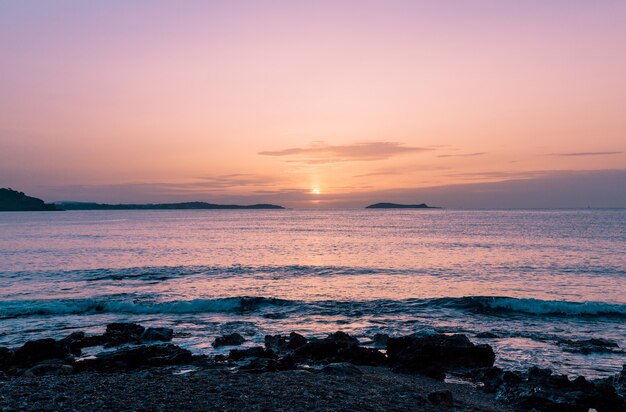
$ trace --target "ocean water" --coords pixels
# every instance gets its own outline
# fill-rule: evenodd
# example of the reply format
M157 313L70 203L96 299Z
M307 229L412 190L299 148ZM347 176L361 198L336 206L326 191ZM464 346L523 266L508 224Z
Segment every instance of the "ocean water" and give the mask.
M101 334L106 323L122 320L175 328L174 342L197 353L216 353L210 342L222 333L239 332L248 338L247 346L261 343L265 334L297 332L316 337L338 330L349 332L367 344L375 333L403 334L434 331L467 334L473 341L494 345L499 366L519 370L534 364L568 374L599 378L619 372L626 357L626 210L457 211L451 210L214 210L164 211L96 211L0 213L0 346L16 346L35 338L64 336L77 329ZM573 354L563 340L609 339L621 348L607 353ZM500 337L486 340L474 336L481 332L492 332Z

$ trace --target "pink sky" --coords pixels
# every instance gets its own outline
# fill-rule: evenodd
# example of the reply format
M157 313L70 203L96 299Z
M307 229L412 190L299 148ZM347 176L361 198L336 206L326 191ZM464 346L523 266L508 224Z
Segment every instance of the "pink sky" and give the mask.
M477 204L469 193L464 202L474 207L505 206L519 195L519 178L535 182L533 206L579 206L601 188L608 197L596 206L626 206L626 25L625 1L227 1L7 1L0 2L0 187L10 186L52 201L65 199L128 202L197 200L259 202L273 200L294 207L355 206L380 200L437 201L463 207L462 188L501 187L501 198ZM553 202L541 204L542 188L559 178L579 182L568 190L581 193L577 200L549 189Z

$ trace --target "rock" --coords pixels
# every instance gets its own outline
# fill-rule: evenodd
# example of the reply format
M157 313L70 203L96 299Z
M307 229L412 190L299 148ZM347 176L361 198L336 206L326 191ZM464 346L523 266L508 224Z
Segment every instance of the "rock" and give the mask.
M497 389L503 382L503 369L496 367L485 367L472 370L471 375L470 375L473 381L482 384L482 388L484 392L491 393L495 393Z
M434 391L428 394L428 400L432 403L436 405L440 405L448 407L453 407L453 397L451 391L447 390L443 390L439 391Z
M336 332L323 339L317 339L311 340L293 351L291 356L297 361L309 360L325 363L347 362L360 365L380 365L386 362L385 355L375 349L367 348L358 346L358 339L354 338L343 332Z
M145 329L143 326L133 323L113 323L106 326L106 331L102 336L103 341L105 342L105 346L111 347L129 343L139 343L142 335Z
M291 332L288 338L281 335L265 335L265 344L266 348L270 349L277 353L282 353L294 350L304 345L308 342L307 338L295 332Z
M15 351L14 358L14 362L19 365L28 366L50 359L65 359L71 356L68 346L62 342L58 342L53 339L47 338L27 342L21 347Z
M146 329L141 336L141 341L171 341L173 337L174 332L172 328L158 327L154 328L150 327L151 328Z
M32 367L23 373L22 376L30 376L53 375L71 375L74 371L72 366L67 364L60 360L56 359L52 359L50 360L44 361Z
M598 383L609 385L615 388L616 392L623 398L626 400L626 364L624 364L620 373L618 374L602 380Z
M13 364L14 360L14 353L11 349L4 347L0 347L0 371L5 371Z
M564 346L563 350L568 352L586 354L608 352L619 352L619 345L615 342L609 340L593 338L592 339L582 340L561 340L557 345Z
M495 339L500 338L500 336L494 333L490 332L480 332L475 335L476 338L489 339Z
M517 408L525 410L535 409L539 411L561 411L586 412L590 409L594 409L599 412L618 411L626 411L626 405L621 397L616 392L614 387L605 383L592 383L581 377L571 381L564 375L553 375L550 370L534 367L529 369L526 379L519 379L515 380L505 379L496 391L497 398L505 401Z
M351 363L342 362L340 363L332 363L324 366L321 370L321 372L326 373L333 375L340 376L349 376L362 375L363 371L359 368Z
M456 334L456 335L435 334L431 335L411 335L398 338L389 338L387 346L387 355L391 364L400 371L421 373L441 369L452 369L486 367L492 367L495 360L495 354L490 345L473 345L465 335Z
M73 355L78 356L81 354L81 348L84 347L82 343L85 338L85 333L81 331L77 331L72 333L66 337L60 340L59 342L67 346L69 350Z
M389 337L389 335L381 333L376 333L372 338L373 344L378 347L386 347Z
M260 346L250 348L246 349L235 349L231 350L228 357L232 360L238 361L247 358L258 358L277 359L278 357L275 352L270 349L266 349Z
M288 344L287 345L287 349L293 350L298 348L304 345L308 342L307 338L302 335L292 331L289 336Z
M191 352L178 346L171 344L163 344L161 345L142 345L130 348L125 348L114 351L99 353L95 358L82 360L74 363L74 366L77 371L91 371L89 370L102 371L129 370L145 366L160 366L190 364L193 359Z
M222 336L216 338L212 344L213 347L228 346L242 345L245 341L245 338L236 332L231 334Z

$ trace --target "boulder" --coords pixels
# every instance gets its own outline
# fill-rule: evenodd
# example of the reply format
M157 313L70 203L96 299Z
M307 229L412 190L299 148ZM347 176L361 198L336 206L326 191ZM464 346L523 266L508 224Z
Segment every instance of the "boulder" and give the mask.
M248 358L258 358L277 359L278 357L275 352L270 349L266 349L260 346L244 349L236 349L230 350L229 359L237 361Z
M216 338L212 344L212 346L216 348L222 346L234 346L243 344L245 341L244 337L237 333L232 333L232 334L221 336Z
M71 355L69 348L65 343L50 338L46 338L27 342L15 351L13 360L17 365L28 366L50 359L65 359L70 357Z
M74 368L78 371L105 371L128 370L146 366L160 366L189 364L193 359L191 352L178 346L171 344L164 344L160 345L142 345L134 347L121 349L114 351L100 353L94 358L82 360L74 363Z
M11 349L4 347L0 347L0 371L6 371L14 362L14 353Z
M154 328L150 327L145 330L141 336L141 341L171 341L173 337L174 333L173 329L169 328L162 327L158 327Z
M358 346L359 340L343 332L336 332L323 339L315 339L311 340L294 350L291 356L297 361L314 361L324 363L328 363L347 362L360 365L380 365L386 362L385 355L376 349L367 348Z
M389 340L389 334L377 333L372 337L372 341L375 346L379 347L383 347L383 348L387 346L388 338Z
M308 342L307 338L295 332L291 332L289 336L287 337L280 335L265 335L265 344L266 348L270 349L277 353L282 353L292 351L304 345Z
M412 335L396 338L389 338L387 345L387 354L389 361L396 369L407 372L414 372L421 373L433 370L441 370L484 367L492 367L495 360L495 353L490 345L475 345L464 335L458 334L452 335L438 334L430 335Z
M139 343L144 332L145 328L139 324L131 323L113 323L106 326L106 331L102 336L105 346L110 347L118 346L123 344L132 343Z

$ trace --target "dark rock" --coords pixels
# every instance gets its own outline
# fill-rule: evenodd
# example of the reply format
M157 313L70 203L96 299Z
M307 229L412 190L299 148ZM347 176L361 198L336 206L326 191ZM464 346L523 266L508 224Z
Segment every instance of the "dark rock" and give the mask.
M358 346L359 340L343 332L336 332L323 339L317 339L311 340L294 350L291 356L296 360L301 361L306 360L327 363L347 362L360 365L380 365L386 362L385 355L375 349L367 348Z
M362 375L363 371L356 366L350 363L343 362L341 363L332 363L324 366L321 370L321 372L333 375L340 376L349 376Z
M4 347L0 347L0 371L5 371L13 364L14 360L14 353L11 349Z
M563 346L563 350L568 352L586 354L608 352L619 352L619 345L611 340L592 338L594 339L580 340L563 340L557 343L561 346Z
M489 339L495 339L500 338L500 336L494 333L490 332L480 332L475 335L476 338Z
M301 347L304 345L308 342L307 338L302 335L295 332L291 332L289 336L288 344L287 345L287 349L293 350Z
M495 360L495 354L490 345L473 345L465 335L456 334L456 335L435 334L431 335L411 335L398 338L389 338L387 346L387 355L391 364L400 371L422 373L428 370L452 369L486 367L492 367Z
M111 347L129 343L139 343L143 334L145 329L143 326L133 323L113 323L106 326L106 331L102 336L106 346Z
M213 347L228 346L234 346L243 344L245 341L244 337L237 333L232 333L232 334L221 336L216 338L212 345Z
M525 410L535 409L539 411L561 411L586 412L590 409L594 409L599 412L618 411L626 411L626 406L623 399L617 394L614 387L605 383L592 383L581 377L571 381L564 375L553 375L550 370L534 367L529 369L526 379L508 380L503 379L503 383L498 388L496 392L498 398L507 402L517 408Z
M482 388L485 392L490 393L495 393L497 389L504 382L503 373L503 369L496 367L487 367L483 368L474 369L471 374L472 381L482 384Z
M149 327L151 328L146 329L141 336L141 341L171 341L173 337L174 332L172 328L159 327L155 328Z
M440 405L448 407L453 407L453 397L451 391L447 390L443 390L439 391L434 391L428 394L428 400L432 403L436 405Z
M162 366L188 364L193 361L193 357L190 351L171 344L165 344L161 345L142 345L130 348L125 348L114 351L100 353L95 358L82 360L74 363L74 368L78 371L87 371L91 370L100 371L130 370L145 366Z
M73 367L58 359L50 359L37 364L24 372L22 376L26 377L30 376L53 375L68 375L73 373Z
M626 364L624 364L620 373L616 375L610 377L602 380L598 383L609 385L615 388L617 393L626 400Z
M69 350L73 355L78 356L81 354L81 348L85 346L83 346L83 342L85 338L85 333L81 331L77 331L72 333L66 337L60 340L59 342L67 346Z
M389 335L381 333L376 333L372 338L373 344L378 347L386 347L389 337Z
M279 335L266 335L264 339L265 345L266 348L273 351L277 353L281 353L287 351L287 340L285 336Z
M50 359L65 359L71 356L68 346L62 342L58 342L53 339L47 338L49 339L41 339L27 342L21 347L15 351L14 362L19 365L28 366Z
M266 349L260 346L244 349L235 349L231 350L229 354L229 358L236 361L241 360L247 358L261 358L276 359L278 358L275 352L270 349Z

